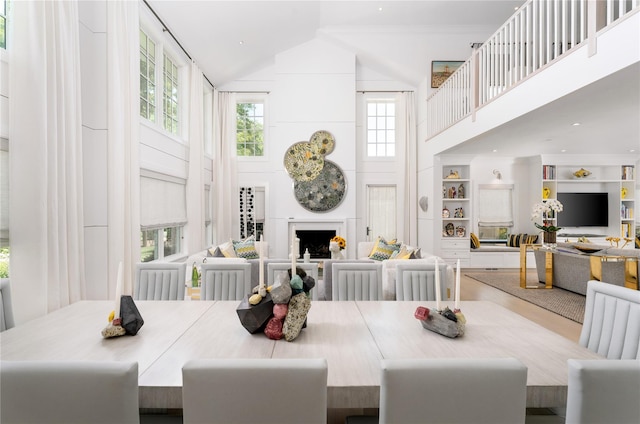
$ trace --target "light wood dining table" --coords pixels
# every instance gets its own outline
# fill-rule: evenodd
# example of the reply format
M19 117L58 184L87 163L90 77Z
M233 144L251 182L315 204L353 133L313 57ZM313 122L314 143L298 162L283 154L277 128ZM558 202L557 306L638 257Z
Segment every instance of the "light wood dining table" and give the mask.
M375 408L379 407L380 360L410 358L469 358L516 357L528 367L527 407L554 407L566 405L567 381L567 359L603 359L599 355L496 304L484 301L461 301L461 308L468 320L463 337L451 339L424 329L413 314L418 306L435 308L435 302L361 301L314 301L308 315L307 326L293 342L269 340L263 333L250 334L241 325L236 312L238 301L136 301L145 323L137 335L104 339L99 332L106 326L108 314L113 308L113 301L81 301L42 317L17 326L0 334L0 360L108 360L135 361L139 362L140 408L182 408L182 366L190 359L221 358L326 358L328 363L328 408Z

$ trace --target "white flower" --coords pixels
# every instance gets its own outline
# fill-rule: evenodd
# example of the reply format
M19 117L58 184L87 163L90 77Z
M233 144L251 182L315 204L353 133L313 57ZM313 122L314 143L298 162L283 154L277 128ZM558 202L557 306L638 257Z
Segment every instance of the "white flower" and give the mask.
M541 217L544 219L547 218L550 213L553 212L557 213L562 212L563 208L563 204L556 199L550 199L543 202L538 203L534 204L532 211L531 219L534 220Z

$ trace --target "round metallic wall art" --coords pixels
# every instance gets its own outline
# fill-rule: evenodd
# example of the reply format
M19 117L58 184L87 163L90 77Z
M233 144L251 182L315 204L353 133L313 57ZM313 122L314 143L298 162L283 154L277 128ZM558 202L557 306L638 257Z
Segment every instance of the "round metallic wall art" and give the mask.
M334 163L325 159L324 166L316 178L310 181L306 181L294 180L294 191L295 197L299 204L306 209L313 212L327 212L337 207L343 200L347 189L346 180L343 171Z

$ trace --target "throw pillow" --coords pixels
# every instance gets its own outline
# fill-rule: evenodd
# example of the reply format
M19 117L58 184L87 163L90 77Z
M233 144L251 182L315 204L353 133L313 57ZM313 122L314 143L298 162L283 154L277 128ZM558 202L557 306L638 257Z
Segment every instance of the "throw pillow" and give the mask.
M538 239L538 235L536 234L532 235L528 235L526 238L526 244L534 244L536 243Z
M255 259L259 258L259 254L255 248L255 238L253 235L248 237L243 240L237 241L233 241L233 247L236 253L237 257L248 259Z
M473 233L470 233L470 240L471 248L476 249L480 247L480 242L478 236Z
M387 242L383 237L378 237L375 245L369 257L369 258L374 260L381 261L389 259L394 252L400 249L402 243L396 243L396 240L392 240L391 242Z
M219 245L218 247L223 255L224 257L231 258L236 258L237 256L232 242L228 241Z
M208 249L208 253L210 253L211 254L207 256L216 257L225 257L225 256L222 251L221 252L220 246L216 246L212 253L212 248Z
M508 247L520 247L520 244L525 242L527 235L528 234L524 234L520 233L522 234L511 234L509 237L507 244Z

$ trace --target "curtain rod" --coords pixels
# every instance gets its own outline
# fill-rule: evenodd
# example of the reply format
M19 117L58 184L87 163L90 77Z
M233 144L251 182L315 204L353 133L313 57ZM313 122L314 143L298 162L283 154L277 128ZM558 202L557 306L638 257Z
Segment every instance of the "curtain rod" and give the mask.
M189 59L189 60L193 61L193 58L191 56L181 44L174 35L168 27L163 21L149 4L147 0L142 0L148 8L153 14L163 27L163 30L169 33L169 34ZM211 87L215 89L215 87L208 78L203 71L203 76L207 82L211 85Z

